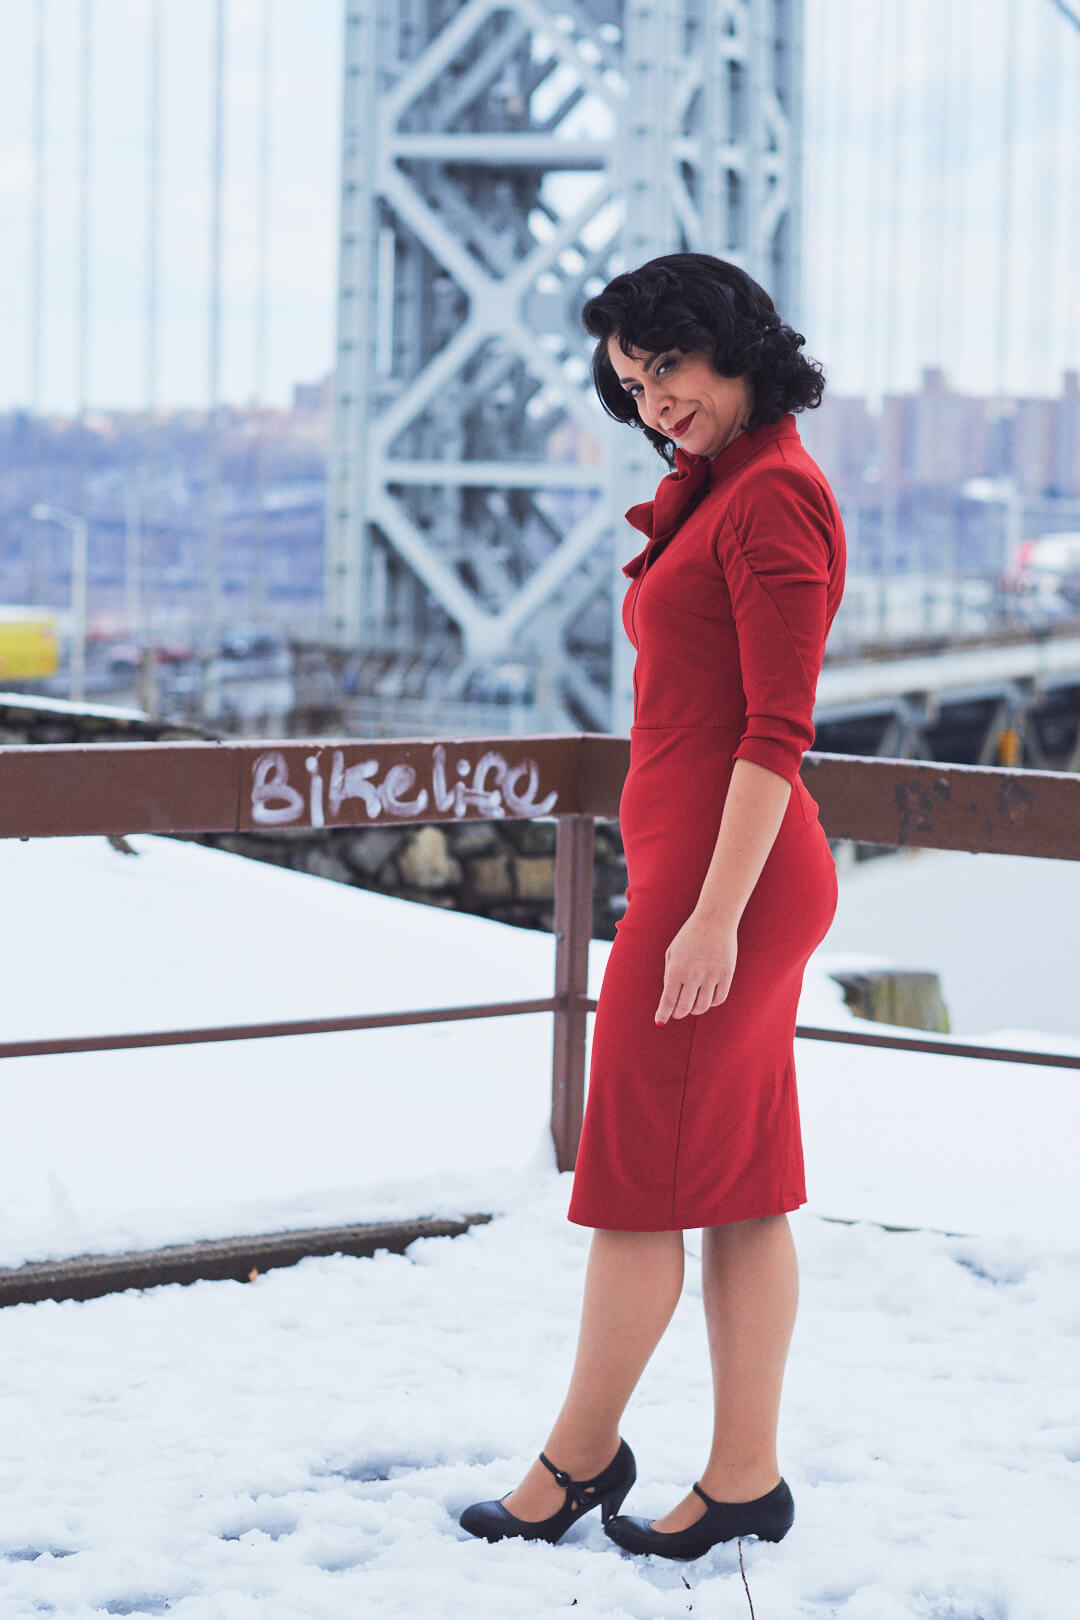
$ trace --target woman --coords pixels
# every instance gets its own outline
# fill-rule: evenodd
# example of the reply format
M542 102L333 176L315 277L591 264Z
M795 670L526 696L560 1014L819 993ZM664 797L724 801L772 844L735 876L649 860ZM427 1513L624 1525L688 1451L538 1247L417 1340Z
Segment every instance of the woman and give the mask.
M584 307L584 325L597 342L593 378L608 414L643 431L670 466L653 500L626 514L649 542L629 564L623 623L637 651L630 766L619 808L630 884L596 1012L587 1108L568 1218L593 1229L577 1357L566 1401L538 1460L508 1497L466 1508L460 1523L477 1536L557 1540L578 1517L600 1503L607 1534L626 1550L690 1559L737 1535L779 1540L793 1523L793 1499L777 1465L776 1436L782 1377L797 1304L797 1266L786 1214L806 1202L792 1044L804 967L836 911L836 869L812 799L799 777L800 758L813 739L812 711L825 640L842 595L846 551L840 513L825 478L801 445L793 413L819 404L825 381L763 289L738 267L702 253L664 256L616 278ZM648 1521L618 1514L637 1472L618 1427L625 1407L682 1291L684 1230L702 1228L702 1286L714 1385L713 1443L698 1483L660 1519Z

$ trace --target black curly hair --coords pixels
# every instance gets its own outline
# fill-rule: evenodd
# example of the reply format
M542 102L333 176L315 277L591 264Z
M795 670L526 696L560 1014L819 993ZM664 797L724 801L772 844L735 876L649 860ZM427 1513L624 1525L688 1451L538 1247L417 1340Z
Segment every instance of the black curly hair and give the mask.
M749 376L754 395L748 432L785 414L819 406L826 382L820 364L799 353L806 339L782 321L769 294L738 266L707 254L687 252L663 256L618 276L583 306L582 319L588 333L598 340L592 363L593 384L608 415L642 430L668 465L674 465L674 441L640 422L636 402L620 384L608 358L607 339L615 333L623 350L638 349L650 355L669 350L711 353L714 368L725 377Z

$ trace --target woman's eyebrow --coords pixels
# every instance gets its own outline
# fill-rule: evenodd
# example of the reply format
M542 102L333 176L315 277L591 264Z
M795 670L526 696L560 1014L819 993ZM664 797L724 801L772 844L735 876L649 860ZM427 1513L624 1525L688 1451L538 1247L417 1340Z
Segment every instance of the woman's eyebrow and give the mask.
M647 373L665 351L657 351L642 362L643 370ZM622 377L617 380L624 386L638 380L633 377Z

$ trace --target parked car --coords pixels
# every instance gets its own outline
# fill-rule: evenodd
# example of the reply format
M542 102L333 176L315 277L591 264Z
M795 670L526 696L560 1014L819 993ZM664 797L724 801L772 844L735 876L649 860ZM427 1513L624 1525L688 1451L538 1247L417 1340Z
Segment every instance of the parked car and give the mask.
M1053 620L1071 616L1080 611L1080 532L1067 532L1022 541L1013 554L999 583L999 602L1004 614L1028 620Z

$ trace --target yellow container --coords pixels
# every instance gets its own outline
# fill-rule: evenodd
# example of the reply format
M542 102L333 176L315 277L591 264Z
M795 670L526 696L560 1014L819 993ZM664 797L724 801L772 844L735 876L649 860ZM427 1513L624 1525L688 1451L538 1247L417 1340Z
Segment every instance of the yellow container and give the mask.
M58 667L58 649L55 616L47 610L32 607L0 606L0 685L13 680L39 679L55 674Z

